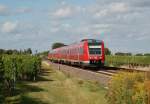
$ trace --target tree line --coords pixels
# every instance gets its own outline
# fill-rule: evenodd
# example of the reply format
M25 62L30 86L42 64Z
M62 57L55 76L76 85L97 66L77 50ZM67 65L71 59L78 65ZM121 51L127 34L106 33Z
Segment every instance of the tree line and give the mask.
M150 53L139 53L135 54L122 52L116 52L115 55L122 56L134 56L132 55L137 56L150 56Z
M32 54L32 52L31 48L28 48L23 50L11 49L7 49L9 50L4 49L0 49L0 54L9 54L7 55L16 54Z

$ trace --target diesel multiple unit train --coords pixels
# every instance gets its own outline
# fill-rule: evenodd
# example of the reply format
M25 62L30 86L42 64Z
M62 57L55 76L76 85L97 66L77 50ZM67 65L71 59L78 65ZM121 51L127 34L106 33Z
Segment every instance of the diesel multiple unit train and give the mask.
M84 39L82 40L78 43L77 43L70 45L59 48L54 49L50 51L49 51L48 55L48 59L54 62L64 63L67 64L71 64L78 65L84 67L102 67L104 65L105 59L104 46L104 42L102 40L90 39Z

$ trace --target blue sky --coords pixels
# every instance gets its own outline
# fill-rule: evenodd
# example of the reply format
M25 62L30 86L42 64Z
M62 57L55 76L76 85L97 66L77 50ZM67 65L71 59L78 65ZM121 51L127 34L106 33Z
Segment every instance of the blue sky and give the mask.
M150 18L150 0L0 0L0 48L11 49L18 49L31 48L35 50L41 51L50 49L52 43L57 42L63 42L67 44L70 44L74 42L77 42L84 38L93 38L97 39L104 40L106 47L110 48L114 53L119 51L123 52L142 53L146 53L150 52Z

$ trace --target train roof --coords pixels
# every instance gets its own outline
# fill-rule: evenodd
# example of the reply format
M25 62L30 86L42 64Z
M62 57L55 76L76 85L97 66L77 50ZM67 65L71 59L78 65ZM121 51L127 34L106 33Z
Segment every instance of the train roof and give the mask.
M101 43L102 41L103 40L93 39L82 39L81 42L88 41L90 43L96 42L97 43Z

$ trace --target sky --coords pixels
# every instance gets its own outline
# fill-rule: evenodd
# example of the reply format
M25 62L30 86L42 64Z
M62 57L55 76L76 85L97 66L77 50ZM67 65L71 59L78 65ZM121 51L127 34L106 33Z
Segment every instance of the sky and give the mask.
M9 49L21 49L32 48L33 51L38 50L38 52L48 50L50 49L52 44L56 42L62 42L66 44L71 44L75 42L79 42L81 40L85 38L104 40L105 44L105 47L107 47L113 52L121 52L144 53L150 53L150 0L0 0L0 48Z

